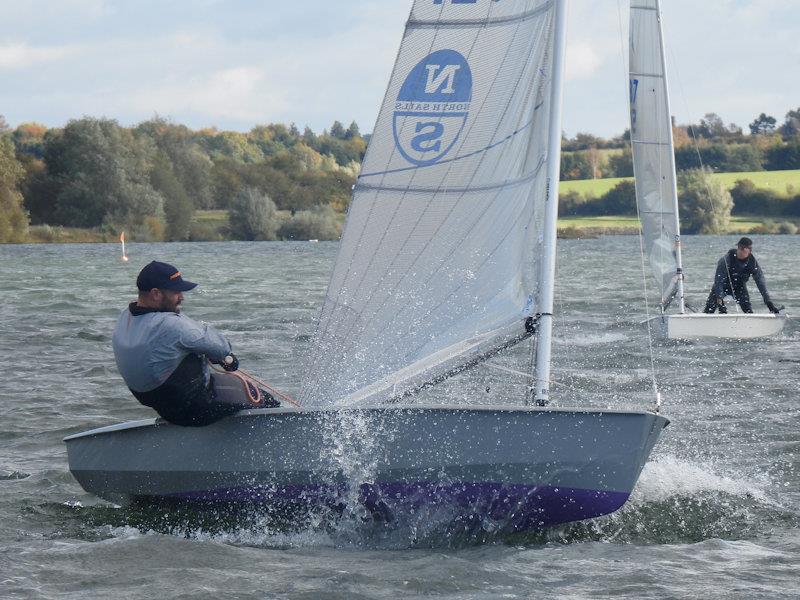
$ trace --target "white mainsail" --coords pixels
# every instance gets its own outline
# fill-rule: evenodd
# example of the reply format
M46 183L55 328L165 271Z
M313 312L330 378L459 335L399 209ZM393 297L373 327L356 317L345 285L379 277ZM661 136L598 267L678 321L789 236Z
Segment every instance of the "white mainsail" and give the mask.
M526 337L525 318L536 315L540 304L538 281L542 251L556 0L476 0L469 2L446 0L415 0L382 107L359 176L302 385L301 398L305 404L379 402L398 397Z
M683 303L679 221L671 116L667 83L659 0L632 0L630 20L630 129L637 201L644 241L644 248L660 291L662 309L666 307L677 292L683 313Z

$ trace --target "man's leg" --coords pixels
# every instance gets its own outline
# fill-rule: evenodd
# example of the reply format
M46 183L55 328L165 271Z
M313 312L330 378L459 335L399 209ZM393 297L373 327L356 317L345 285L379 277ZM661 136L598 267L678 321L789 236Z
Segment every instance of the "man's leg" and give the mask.
M271 408L280 406L280 404L272 395L248 382L247 383L237 376L232 373L223 373L213 372L211 375L215 398L219 403L234 405L243 409L248 408L264 407ZM253 403L250 396L263 399L260 404Z
M741 308L744 313L752 313L753 311L750 300L748 291L746 287L742 286L734 291L734 296L736 300L739 304Z
M703 312L709 314L711 314L715 312L718 306L717 301L717 297L712 288L712 290L709 295L705 306Z

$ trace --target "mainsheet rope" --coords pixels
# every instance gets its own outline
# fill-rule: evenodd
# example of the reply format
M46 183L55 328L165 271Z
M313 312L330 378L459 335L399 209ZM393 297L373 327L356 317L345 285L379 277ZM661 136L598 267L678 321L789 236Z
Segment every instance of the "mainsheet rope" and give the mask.
M234 376L241 380L244 386L249 401L256 407L262 406L265 400L259 392L259 388L266 391L274 397L295 407L300 408L300 403L290 396L276 389L248 372L241 369L234 371L227 371L211 362L211 369L218 373Z

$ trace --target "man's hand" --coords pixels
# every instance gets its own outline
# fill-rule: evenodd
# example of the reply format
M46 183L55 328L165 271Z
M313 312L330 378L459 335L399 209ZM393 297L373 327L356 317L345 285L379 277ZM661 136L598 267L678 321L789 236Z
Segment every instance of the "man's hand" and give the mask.
M236 356L231 353L231 354L223 358L221 364L224 370L230 372L236 371L239 366L239 362Z
M774 314L778 314L780 311L780 309L776 307L774 303L770 300L765 302L766 305L770 312Z
M721 305L720 306L724 305L724 301L722 297L718 296L717 295L716 301L717 305Z

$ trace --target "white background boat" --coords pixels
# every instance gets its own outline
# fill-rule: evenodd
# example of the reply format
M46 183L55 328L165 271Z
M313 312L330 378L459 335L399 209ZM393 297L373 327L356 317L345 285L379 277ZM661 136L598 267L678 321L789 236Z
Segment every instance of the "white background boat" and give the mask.
M638 211L642 228L643 248L655 278L660 296L661 316L651 319L652 329L661 335L674 339L716 338L727 339L744 339L772 336L780 333L786 322L786 315L758 314L687 314L684 293L684 280L672 125L661 17L660 0L631 0L629 60L631 139ZM665 312L675 298L678 314Z

